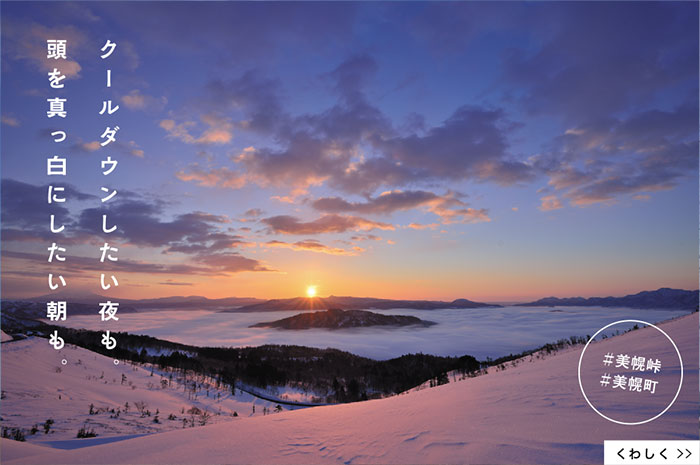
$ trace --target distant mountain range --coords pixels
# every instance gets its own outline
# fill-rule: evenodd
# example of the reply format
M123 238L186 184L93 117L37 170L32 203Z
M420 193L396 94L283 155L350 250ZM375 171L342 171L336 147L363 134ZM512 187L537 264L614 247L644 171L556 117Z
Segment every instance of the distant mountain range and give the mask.
M577 297L566 298L548 297L529 303L517 304L521 306L589 306L612 307L622 307L646 309L687 309L692 310L698 308L699 298L699 290L692 291L677 289L661 288L654 291L644 291L622 297L593 297L589 298Z
M98 303L110 300L120 302L120 313L130 312L181 309L206 309L227 312L255 312L321 310L336 309L351 310L416 309L421 310L495 308L502 305L477 302L466 299L458 299L451 301L417 300L400 300L363 297L337 296L307 298L302 297L266 300L248 297L231 297L211 299L203 296L176 296L148 299L129 299L110 297L92 293L79 294L64 292L57 293L22 299L2 299L2 310L21 309L30 314L45 314L45 302L65 300L70 305L72 314L93 314ZM663 288L653 291L646 291L622 297L573 297L567 298L547 297L533 302L517 304L519 306L586 306L673 309L686 309L693 310L697 308L699 296L698 290L691 291L678 289Z
M316 297L312 298L300 297L285 299L261 300L263 299L231 297L214 299L198 296L177 296L139 300L109 297L91 293L78 294L63 292L22 299L3 301L2 310L24 311L25 316L34 315L38 317L45 313L45 303L49 301L68 301L71 314L92 314L99 303L110 300L119 302L121 313L144 311L182 309L208 309L226 312L256 312L342 309L347 310L378 309L392 309L399 308L429 310L440 309L462 309L500 307L500 305L475 302L465 299L457 299L452 302L419 300L399 300L357 297L343 297L331 296L326 298Z
M450 302L440 301L414 300L399 300L342 296L330 296L326 298L317 297L311 298L300 297L285 299L275 299L224 311L233 312L294 311L300 310L355 309L395 309L399 308L427 310L444 309L463 309L500 307L500 305L475 302L465 299L458 299Z
M22 299L17 299L28 302L43 302L60 300L64 300L72 304L97 305L98 303L110 300L119 302L120 306L129 307L136 309L154 309L161 308L165 309L184 308L197 308L201 309L219 307L238 307L263 302L263 299L244 297L231 297L211 299L203 296L175 296L147 299L131 299L108 297L93 293L84 293L78 294L67 292L57 292L57 293Z
M46 318L46 303L52 301L67 301L68 315L86 315L95 314L99 309L99 303L110 301L119 303L119 313L133 313L141 311L171 310L175 309L188 310L198 310L202 309L217 310L224 308L228 309L252 304L258 302L263 302L263 299L230 297L217 299L210 299L200 296L176 296L160 298L139 300L110 297L92 293L83 293L57 292L57 293L22 299L3 299L1 306L2 312L26 319Z
M395 315L387 315L361 310L350 310L331 309L323 311L303 313L275 321L258 323L250 326L252 328L275 328L291 330L300 330L314 328L336 329L377 326L430 326L437 323L423 320L413 316Z

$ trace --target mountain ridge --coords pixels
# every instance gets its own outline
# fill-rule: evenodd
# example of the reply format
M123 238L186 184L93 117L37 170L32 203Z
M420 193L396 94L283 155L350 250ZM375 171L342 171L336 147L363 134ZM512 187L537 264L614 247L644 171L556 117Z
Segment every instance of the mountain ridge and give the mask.
M476 302L466 299L457 299L450 302L426 300L404 300L384 299L368 297L331 296L325 298L319 297L307 298L299 297L284 299L274 299L241 307L234 309L224 310L224 312L254 312L277 311L323 310L334 309L354 310L373 309L391 309L402 308L428 310L444 309L497 308L501 305Z
M143 299L129 299L105 296L94 293L73 294L65 292L59 292L52 294L25 298L3 299L3 304L25 302L40 304L49 301L64 300L71 304L83 306L93 306L108 300L120 302L122 308L133 311L142 309L205 308L221 307L223 312L238 312L300 310L327 310L333 308L348 310L409 308L426 310L443 309L497 308L505 306L500 304L477 302L462 298L449 301L410 299L388 299L369 297L335 296L309 298L305 297L298 297L279 299L263 299L251 297L236 297L210 298L196 295L184 296L171 296ZM697 308L700 297L698 290L686 290L663 287L656 290L639 292L620 297L545 297L531 302L510 304L514 306L600 306L604 307L619 306L634 308L670 308L693 309Z
M590 306L612 307L616 306L645 309L654 308L697 309L700 296L698 290L689 291L687 290L667 288L660 288L653 291L642 291L635 294L631 294L621 297L592 297L588 298L580 297L571 297L565 298L551 297L547 297L528 303L517 304L517 306Z

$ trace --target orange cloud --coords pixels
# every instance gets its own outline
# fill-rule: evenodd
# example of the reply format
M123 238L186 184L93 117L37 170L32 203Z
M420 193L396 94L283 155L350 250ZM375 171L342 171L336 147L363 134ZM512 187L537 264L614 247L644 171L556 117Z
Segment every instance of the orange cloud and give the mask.
M304 222L293 216L283 215L268 218L260 220L270 228L271 232L286 234L311 234L334 233L342 233L348 231L366 231L374 229L387 230L395 230L394 226L390 224L374 221L359 217L353 216L346 216L334 214L328 214L309 222Z
M229 119L220 117L213 115L202 115L200 118L206 127L199 137L193 136L190 131L198 124L194 121L186 121L179 123L172 119L165 119L160 121L159 126L167 132L167 138L176 139L188 144L228 144L233 138L233 124Z
M541 204L539 208L542 211L550 211L560 209L564 207L561 202L556 195L548 195L541 198Z
M196 182L198 185L208 187L217 187L215 186L237 189L242 188L246 183L245 177L239 173L226 167L208 170L200 168L198 164L194 163L186 172L182 170L176 173L176 177L182 181L191 182Z
M262 245L266 247L273 247L288 248L297 251L308 251L333 255L356 255L359 253L364 252L364 249L360 247L355 247L350 251L340 248L330 247L316 240L310 239L305 240L292 243L277 240L269 241Z
M411 223L408 225L404 227L406 228L418 230L431 229L433 230L435 229L440 225L437 223L425 224Z

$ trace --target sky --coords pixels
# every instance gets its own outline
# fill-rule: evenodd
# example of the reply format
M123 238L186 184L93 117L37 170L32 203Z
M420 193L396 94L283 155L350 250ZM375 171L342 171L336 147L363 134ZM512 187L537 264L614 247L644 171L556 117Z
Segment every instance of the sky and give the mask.
M694 2L455 2L451 3L101 2L2 2L1 174L2 296L10 298L49 294L48 273L65 277L64 292L90 292L131 299L175 295L293 297L316 285L318 294L449 300L516 301L551 296L622 295L659 287L698 288L698 4ZM67 39L66 59L47 59L47 39ZM66 117L48 117L48 98L65 98ZM47 175L47 158L66 158L66 176ZM48 186L64 186L66 202L47 204ZM117 261L100 261L103 244L118 248ZM55 67L64 76L62 89L51 88L48 75ZM66 249L64 262L48 260L52 243ZM100 162L109 156L119 162L113 173L103 176ZM102 147L104 130L117 126L115 141ZM118 227L112 234L102 232L102 214ZM115 275L119 285L104 290L99 279L104 272L108 284ZM51 215L66 228L60 233L50 232ZM117 44L111 56L101 59L106 41ZM98 114L107 99L118 111ZM66 131L66 140L55 143L52 131Z

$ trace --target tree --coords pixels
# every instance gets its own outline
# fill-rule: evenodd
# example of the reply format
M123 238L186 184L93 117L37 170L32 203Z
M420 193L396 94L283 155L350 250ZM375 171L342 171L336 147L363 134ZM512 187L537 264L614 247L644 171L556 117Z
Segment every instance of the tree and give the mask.
M85 424L78 430L77 437L78 438L85 438L96 437L97 435L94 430L93 428L87 429L87 425Z
M48 419L47 419L43 425L45 434L48 434L50 430L52 425L54 424L54 420L50 418Z
M349 382L347 392L349 397L351 401L355 401L359 400L360 394L360 388L359 384L356 379L353 379Z
M136 401L134 404L138 412L143 416L147 415L146 414L147 403L144 401Z
M2 427L2 438L12 439L16 441L24 442L26 439L23 430L19 428L10 428Z

